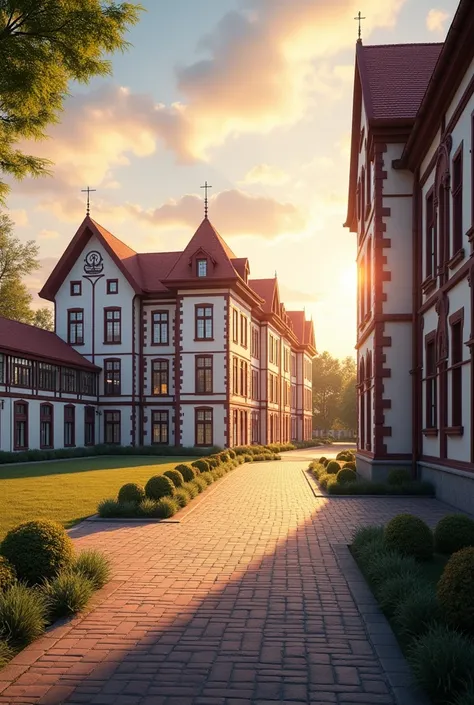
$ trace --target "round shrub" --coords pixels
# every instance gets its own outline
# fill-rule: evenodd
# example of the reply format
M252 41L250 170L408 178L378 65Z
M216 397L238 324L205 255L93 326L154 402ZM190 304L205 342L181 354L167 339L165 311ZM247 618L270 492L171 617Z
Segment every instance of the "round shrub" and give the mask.
M81 552L77 557L72 567L72 570L83 575L90 580L95 590L102 588L107 583L110 578L111 570L109 562L105 555L98 551L93 549L88 549Z
M179 472L180 472L183 477L185 482L189 482L193 480L197 476L197 472L195 468L188 464L178 464L174 469Z
M160 500L162 497L173 496L175 492L175 487L172 481L167 477L163 475L157 475L149 479L145 487L145 492L147 497L154 500Z
M14 568L12 564L4 557L0 555L0 593L4 592L15 584L16 580L16 573Z
M318 462L320 463L318 464L324 464L327 460L328 459L324 456L322 456L323 457L320 457Z
M356 471L356 465L355 461L347 461L349 462L345 462L342 467L343 469L348 468L353 470Z
M420 584L419 587L412 591L399 602L394 614L394 618L400 632L406 640L420 637L436 622L440 621L441 615L439 606L434 588L428 584Z
M228 462L231 459L229 453L227 452L223 452L219 453L220 462L224 463Z
M474 545L474 520L462 514L452 514L445 517L439 521L434 531L435 550L439 553L449 555L464 548Z
M213 456L209 456L208 458L207 456L207 461L211 469L212 468L216 468L220 465L220 461L217 457Z
M342 467L344 468L340 469L336 476L338 484L346 484L357 481L357 476L355 470L347 467Z
M444 625L440 624L432 626L423 636L413 642L408 654L408 658L417 681L435 702L450 702L455 695L463 691L474 676L474 645L466 636Z
M4 593L0 595L0 637L4 639L12 646L25 646L37 638L44 632L47 615L47 601L43 593L39 589L34 590L21 583L17 583Z
M433 535L431 530L425 522L416 516L405 513L398 515L388 522L385 528L385 540L387 548L395 551L404 556L411 556L419 560L427 560L431 558L433 554Z
M145 497L145 490L143 486L139 484L135 483L127 483L120 488L118 495L118 500L120 503L127 502L133 502L137 504L141 502Z
M71 571L65 571L56 576L52 581L45 583L44 590L48 603L50 618L54 620L82 611L86 606L94 590L92 582L83 574Z
M336 461L332 460L327 464L326 468L326 472L329 474L337 474L341 468L340 464Z
M387 480L390 485L401 485L411 481L412 477L410 472L406 469L402 468L397 468L390 471L388 475Z
M396 609L403 599L417 590L423 583L417 575L412 575L408 573L403 573L389 578L380 584L377 591L377 596L381 607L387 614L393 614Z
M209 472L210 468L210 466L206 459L200 459L198 460L197 460L192 463L192 467L196 468L200 473Z
M174 470L168 470L163 473L163 475L169 478L172 482L176 488L182 487L184 483L184 479L182 473L176 469Z
M173 498L178 504L182 508L186 506L191 500L191 496L188 490L183 487L177 489Z
M437 586L437 597L441 608L450 624L473 633L474 629L474 547L469 547L460 550L451 556L446 565Z
M8 532L2 543L1 552L15 568L18 578L30 584L34 584L54 578L60 571L70 568L74 559L73 543L63 527L59 523L49 520L42 519L23 523Z
M340 451L336 456L336 460L347 461L348 461L352 460L352 456L350 452L348 451Z
M232 449L228 449L227 452L229 455L231 459L235 459L237 456L236 452Z

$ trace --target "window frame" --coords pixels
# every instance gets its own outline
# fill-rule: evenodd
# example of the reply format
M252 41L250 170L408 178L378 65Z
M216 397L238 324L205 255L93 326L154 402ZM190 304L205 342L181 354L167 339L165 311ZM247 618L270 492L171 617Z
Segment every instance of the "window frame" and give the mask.
M437 275L437 239L435 199L434 185L426 194L425 199L425 279L431 278L435 279Z
M170 320L170 311L166 309L156 309L151 311L151 346L169 346L170 344L169 328ZM166 342L162 342L162 326L165 326L166 334ZM159 330L160 334L159 336L160 340L159 342L155 342L155 329ZM155 321L155 316L162 316L163 314L166 318L166 320L161 320Z
M424 376L425 386L425 430L438 431L438 380L436 342L436 332L433 331L425 336L425 372ZM428 350L432 351L429 356ZM431 360L432 364L429 364Z
M195 304L195 341L204 342L212 342L214 339L214 304L204 303L199 304ZM210 321L211 333L210 337L206 335L206 321ZM199 322L203 320L203 337L199 337ZM199 309L203 309L205 314L201 315L198 314ZM210 309L210 315L206 315L206 309Z
M81 296L82 294L82 281L80 280L71 280L70 283L70 295L71 297L76 296ZM78 292L74 292L74 287L76 286L80 287Z
M54 449L54 408L53 404L48 402L40 403L40 449ZM49 427L49 437L50 443L44 442L43 430L43 426ZM45 408L51 411L50 415L44 413Z
M84 408L84 446L90 447L95 445L96 427L95 429L96 408L91 405L86 405ZM87 429L91 430L91 440L88 440Z
M64 406L63 419L63 435L64 447L75 447L76 429L75 430L76 420L76 409L75 405L71 404L67 404ZM71 442L67 443L67 435L66 428L70 425L71 427ZM67 412L72 410L72 419L67 417Z
M195 407L195 447L211 447L214 445L213 424L214 419L213 415L214 407L207 407L202 406L198 407ZM204 443L198 443L199 426L204 424L203 435ZM210 413L211 416L211 420L205 419L200 421L198 417L200 413ZM210 441L208 444L206 441L206 428L210 427Z
M450 370L451 380L451 428L461 433L463 428L463 387L462 383L464 360L463 361L464 311L463 307L449 316L451 345L450 343L451 359L451 365ZM460 336L458 340L455 340L455 331Z
M200 258L196 258L196 276L199 278L206 278L208 275L208 259L203 257L198 257ZM200 265L204 263L204 274L200 274Z
M122 308L117 306L111 307L104 307L104 336L103 345L117 345L121 344L122 340ZM108 323L112 323L112 338L110 341L108 338ZM107 317L110 313L114 314L117 313L119 314L118 319L112 318L110 322ZM118 335L118 339L116 339L114 329L116 321L118 323L119 331Z
M116 277L115 279L107 279L106 282L106 294L109 295L117 295L119 292L119 281ZM111 289L111 285L112 285L115 284L116 286L116 291L112 291Z
M22 400L14 401L14 450L17 451L27 450L29 447L29 403ZM20 445L17 441L18 437L17 434L18 430L17 425L19 423L24 423L24 444ZM25 407L25 412L21 414L18 410L19 405Z
M451 190L452 202L452 258L462 249L464 233L463 228L463 142L462 140L452 159L451 169L452 177L452 188Z
M207 354L209 355L195 355L195 394L213 394L213 355ZM200 388L199 381L199 373L200 369L204 371L202 388ZM206 361L210 359L210 365L199 365L200 361ZM210 385L206 384L209 380L205 379L210 375ZM205 374L209 371L208 375Z
M248 345L248 319L246 315L241 313L240 316L240 344L243 348L247 349Z
M106 358L103 360L104 370L104 396L110 397L121 396L121 358L114 357L112 358ZM107 365L110 363L118 363L118 370L113 369L111 370L107 370ZM114 378L118 371L118 385L114 385ZM107 379L108 374L112 373L112 379L110 383ZM109 385L111 387L110 391Z
M84 314L84 308L72 308L67 310L67 341L69 345L74 346L80 346L84 345L84 338L85 340L84 331L85 327ZM81 314L81 319L79 322L78 320L72 321L72 314ZM80 336L77 335L77 328L78 324L82 326L82 335ZM71 336L71 326L74 326L75 336ZM75 341L73 343L73 337L75 337Z
M114 409L110 410L104 410L104 443L108 445L121 445L121 410ZM118 440L107 441L107 432L111 427L112 433L112 437L115 438L115 432L118 427ZM117 414L118 419L113 418Z
M170 446L170 429L169 410L154 409L151 413L151 445ZM161 437L161 431L162 427L166 427L166 441L161 440L157 441L154 440L154 430L157 425L160 429L160 439ZM164 422L161 418L157 422L155 419L156 414L162 416L166 415L166 419Z
M155 358L151 360L151 396L162 397L166 397L170 396L170 360L166 358ZM155 375L158 375L160 381L157 388L161 390L162 386L162 375L165 374L166 386L166 392L158 391L160 392L155 392ZM159 363L160 365L164 363L165 367L162 369L155 369L155 366Z

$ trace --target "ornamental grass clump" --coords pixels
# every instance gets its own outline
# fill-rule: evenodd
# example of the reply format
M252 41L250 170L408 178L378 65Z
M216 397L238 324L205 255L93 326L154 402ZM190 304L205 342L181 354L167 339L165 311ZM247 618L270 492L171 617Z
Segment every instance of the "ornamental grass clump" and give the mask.
M326 472L329 474L335 474L335 475L340 471L341 467L339 463L339 462L332 460L327 464L326 468Z
M410 514L404 513L398 515L389 521L385 528L385 541L388 549L398 552L401 556L410 556L418 560L429 560L433 555L433 535L431 530L425 522L419 518Z
M357 476L355 470L347 467L343 467L336 475L337 483L342 485L354 482L357 480Z
M394 614L394 620L402 637L407 641L421 636L429 630L432 625L441 620L441 613L434 587L430 584L420 583L419 586L401 599L396 608Z
M8 532L2 543L1 552L6 559L14 566L18 578L30 584L37 584L53 578L61 571L70 568L74 559L73 543L62 525L53 521L43 519L23 523Z
M421 572L419 566L413 557L403 556L394 551L390 551L386 549L371 554L367 554L368 548L367 546L361 553L362 562L365 563L365 572L375 588L388 579L397 576L411 576L420 577Z
M193 483L199 488L199 492L200 492L204 491L207 487L208 486L206 480L204 479L200 476L199 476L194 479Z
M184 479L182 473L175 469L173 470L168 470L163 473L163 475L169 478L172 482L176 488L182 487L184 483Z
M145 489L146 496L150 499L159 500L164 497L172 497L175 492L175 487L172 481L167 477L163 475L157 475L150 478L146 484Z
M183 487L177 489L173 498L178 504L182 508L186 506L191 500L191 496L188 490Z
M353 534L351 547L352 553L356 556L358 556L362 549L367 545L376 542L380 548L384 548L384 526L362 526L356 528Z
M91 581L84 575L80 573L71 571L63 571L53 579L44 584L43 590L47 600L50 619L54 620L80 612L85 608L93 593L94 587Z
M190 495L191 499L194 499L199 493L199 489L194 483L194 481L189 481L191 482L187 482L183 485L183 489L185 489Z
M452 514L446 516L440 520L435 528L434 533L435 550L439 553L449 555L469 546L474 546L474 520L463 514Z
M200 478L204 480L208 486L214 482L214 479L211 472L209 471L205 472L202 472L200 476Z
M120 488L118 495L118 499L119 503L130 502L138 504L145 498L145 491L144 487L140 484L136 483L127 483Z
M183 477L185 482L189 482L193 480L196 476L198 474L197 470L188 464L178 464L174 469L181 473Z
M102 588L110 579L111 571L110 562L103 553L94 549L87 549L80 552L76 558L72 566L72 571L85 576L92 584L95 590Z
M171 497L166 496L159 499L156 503L155 512L156 512L155 516L165 519L173 516L179 511L180 507L178 503Z
M48 604L44 594L38 589L32 589L21 583L17 583L4 593L0 594L0 639L6 640L11 647L24 647L43 634L47 620Z
M0 668L6 665L11 658L13 658L14 652L8 644L5 639L0 639Z
M379 585L377 591L377 597L382 610L388 614L392 615L404 598L417 591L425 583L419 576L408 573L402 573L388 578Z
M15 584L16 580L16 572L13 566L5 557L0 555L0 593L4 592Z
M443 573L437 585L437 596L439 604L449 623L453 626L474 634L474 547L467 547L453 554L449 559L444 568Z

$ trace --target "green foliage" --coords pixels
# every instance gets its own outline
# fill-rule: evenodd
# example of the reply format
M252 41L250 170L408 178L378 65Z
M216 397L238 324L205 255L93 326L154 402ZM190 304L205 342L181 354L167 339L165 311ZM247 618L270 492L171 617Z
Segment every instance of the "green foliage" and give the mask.
M192 467L196 468L200 473L209 472L210 468L210 466L206 459L201 459L197 460L192 463ZM235 458L235 453L234 456Z
M176 488L182 487L184 483L184 479L182 473L176 469L174 470L168 470L163 473L163 475L169 478L173 483Z
M185 489L189 494L191 498L192 499L196 497L199 493L199 489L194 483L194 481L189 481L191 482L187 482L183 485L183 489Z
M206 471L208 472L202 472L200 476L200 478L204 480L208 486L209 485L212 484L214 480L214 478L210 471Z
M447 562L437 586L437 595L438 601L449 623L453 626L474 633L474 547L467 547L453 554Z
M337 483L341 484L345 484L354 482L357 480L357 476L355 470L347 467L342 467L344 468L340 469L336 476L337 480Z
M191 500L191 496L188 490L183 487L177 489L173 498L178 504L182 508L186 506Z
M73 544L64 527L57 523L49 520L38 520L23 523L9 532L2 543L1 552L15 568L18 578L31 584L35 584L54 577L62 570L69 569L73 562Z
M218 457L214 456L210 456L206 458L206 459L211 469L213 469L217 468L220 464L220 460Z
M0 554L0 592L3 592L15 584L16 580L16 572L14 566L4 557Z
M449 555L465 547L474 546L474 520L463 514L452 514L444 517L440 520L435 528L434 532L435 550L439 553Z
M235 450L230 448L228 451L227 451L231 459L235 459L237 456L237 454Z
M145 498L145 491L144 487L140 484L136 483L127 483L120 488L118 495L118 501L121 503L128 502L132 502L138 504Z
M155 515L161 518L169 518L173 516L179 511L180 507L178 503L172 498L168 496L164 496L156 502Z
M6 640L9 645L16 647L25 646L41 635L44 631L46 623L48 605L44 595L39 589L32 589L21 583L17 583L5 592L0 594L0 638Z
M388 614L393 614L403 599L420 589L420 587L424 585L424 581L417 575L412 575L409 573L401 573L401 574L390 577L379 585L377 591L377 595L381 608Z
M228 452L223 451L223 452L220 453L219 456L221 463L226 463L230 461L231 460L230 456Z
M341 467L339 463L339 462L332 460L327 464L326 468L326 472L329 474L335 474L335 475L340 471Z
M336 460L341 461L347 462L351 462L354 460L354 456L350 450L346 450L348 451L343 451L339 452L336 456Z
M352 540L351 549L354 555L358 556L360 552L366 545L371 544L376 541L381 549L384 547L384 526L362 526L355 529Z
M137 506L135 506L135 511L134 515L135 517L151 519L152 518L156 518L156 509L157 501L147 498L146 498Z
M368 578L376 587L388 579L397 576L406 575L420 577L420 569L414 558L401 555L393 551L386 550L380 550L369 555L369 546L367 545L361 552L362 561L366 563L364 568Z
M418 638L428 631L430 626L441 619L441 613L434 588L430 584L420 583L420 585L408 594L399 602L394 614L394 620L402 636L406 639Z
M110 563L106 556L99 551L92 549L87 549L82 551L76 558L72 566L73 571L86 577L92 584L95 590L102 588L110 579L111 571Z
M101 500L98 505L97 510L98 515L102 518L110 518L120 516L120 503L116 500L112 498L106 498L108 499Z
M399 495L432 496L435 494L433 485L428 482L422 482L414 481L401 485L391 485L384 483L358 479L356 482L345 485L336 484L331 486L330 493L340 495Z
M144 446L123 446L99 444L94 446L67 448L45 450L33 449L21 452L13 451L0 451L0 464L6 464L42 461L55 459L86 458L98 456L126 456L137 457L144 456L149 457L194 456L205 453L203 449L191 447L177 447L156 445Z
M341 361L333 357L326 351L313 358L312 367L313 397L314 420L316 428L331 429L336 420L340 420L341 424L347 428L356 428L357 418L356 389L356 364L354 358L348 357Z
M458 697L453 701L453 705L474 705L474 680L471 680L468 685L467 688L464 692L460 693Z
M344 463L342 467L343 469L346 468L356 471L356 465L355 461L351 460L353 461L348 461Z
M53 621L60 618L82 611L86 606L90 599L94 590L93 584L84 574L73 571L63 571L50 581L46 582L43 589L47 599L50 617Z
M390 471L387 478L388 484L393 485L402 485L411 481L411 473L407 469L403 468L395 468Z
M441 624L430 627L419 639L415 640L409 650L408 659L418 683L436 703L443 702L453 698L456 694L464 691L468 682L474 677L474 645L467 637Z
M318 462L320 463L318 464L325 464L323 463L328 460L327 459L325 456L321 456Z
M419 560L427 560L431 558L433 554L433 535L431 530L425 522L418 517L406 513L398 515L388 522L385 529L385 540L387 548L395 551L404 556L411 556Z
M194 479L194 484L198 487L199 491L200 492L204 491L207 487L208 486L206 480L200 476L199 476Z
M185 482L193 481L197 474L197 470L188 464L180 464L175 467L175 470L181 473Z
M3 668L14 655L14 651L9 646L6 640L0 638L0 669Z
M175 487L172 481L167 477L163 475L157 475L149 479L145 487L145 492L147 497L154 500L158 500L166 496L172 497L175 492Z

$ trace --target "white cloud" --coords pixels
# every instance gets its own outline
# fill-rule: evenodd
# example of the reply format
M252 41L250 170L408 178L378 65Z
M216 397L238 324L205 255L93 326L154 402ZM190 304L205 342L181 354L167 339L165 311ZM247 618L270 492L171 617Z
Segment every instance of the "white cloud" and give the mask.
M245 184L255 184L278 185L286 183L290 178L288 173L277 167L263 163L255 166L250 170L248 172L240 183Z
M23 227L29 224L29 220L28 215L25 209L11 209L6 213L11 219L17 227Z
M427 28L430 32L442 34L445 32L445 28L446 22L450 17L450 13L443 10L435 9L430 9L427 15L426 20L426 24Z
M55 230L43 229L38 233L38 238L40 239L47 240L56 239L60 237L60 233Z

